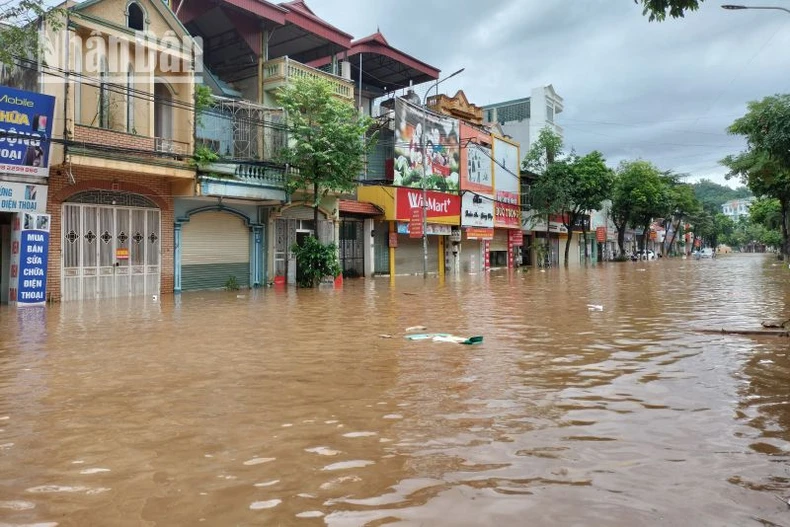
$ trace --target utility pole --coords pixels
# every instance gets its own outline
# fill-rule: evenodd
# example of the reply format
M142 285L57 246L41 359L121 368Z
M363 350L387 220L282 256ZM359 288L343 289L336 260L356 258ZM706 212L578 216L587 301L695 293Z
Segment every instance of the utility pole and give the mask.
M422 159L422 224L423 256L423 278L427 280L428 272L428 253L427 230L427 201L426 158L426 142L427 98L433 88L436 87L438 97L438 85L443 82L463 72L466 68L462 68L441 80L437 80L426 92L426 96L423 102L421 143Z

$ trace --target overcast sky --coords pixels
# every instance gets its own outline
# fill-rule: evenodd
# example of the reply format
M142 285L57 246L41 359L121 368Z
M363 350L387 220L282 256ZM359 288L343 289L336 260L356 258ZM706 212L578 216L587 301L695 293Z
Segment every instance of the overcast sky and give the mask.
M683 19L651 24L632 0L493 0L486 2L447 0L401 0L397 2L362 0L307 0L308 5L321 17L358 38L374 32L378 26L391 45L442 70L444 76L464 66L465 72L441 85L441 92L452 94L462 88L471 102L480 105L528 96L533 87L552 84L565 101L565 110L556 120L565 130L565 144L582 154L595 149L602 151L612 167L624 159L644 158L662 168L693 174L692 181L704 176L724 184L725 169L717 163L723 156L742 150L743 141L726 133L726 127L745 112L746 102L777 93L790 92L790 14L779 11L724 11L718 1L706 0L702 8ZM790 8L790 0L743 0L746 5L778 5ZM428 86L415 88L419 95Z

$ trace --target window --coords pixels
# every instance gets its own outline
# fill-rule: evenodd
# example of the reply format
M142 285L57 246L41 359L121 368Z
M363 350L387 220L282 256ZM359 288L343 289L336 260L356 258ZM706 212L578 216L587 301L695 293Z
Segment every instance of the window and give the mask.
M126 128L128 133L136 133L134 125L134 109L135 105L134 102L135 98L133 93L134 87L134 70L132 65L130 64L127 75L127 98L126 121Z
M554 107L551 105L547 105L547 110L546 108L547 114L547 121L553 123L554 117Z
M139 4L135 2L131 2L128 6L127 11L127 26L131 29L140 30L140 31L144 30L145 18L143 10Z
M105 128L109 128L110 118L110 106L108 84L108 70L106 58L102 58L101 61L100 84L99 89L99 106L98 111L99 123L99 127Z

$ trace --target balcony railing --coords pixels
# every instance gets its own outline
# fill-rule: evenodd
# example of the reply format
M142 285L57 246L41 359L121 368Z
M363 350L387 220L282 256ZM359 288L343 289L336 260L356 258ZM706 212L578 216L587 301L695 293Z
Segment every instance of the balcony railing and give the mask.
M281 57L264 63L264 71L263 86L265 91L272 90L286 84L293 79L302 77L321 78L329 81L334 85L335 93L338 97L354 101L354 87L353 83L340 77L311 67L286 57Z
M212 163L200 169L201 175L208 176L221 177L255 186L280 188L284 188L285 178L284 167L272 163L249 161L229 161L231 160Z
M190 154L189 149L189 144L184 142L178 141L172 139L156 137L155 140L155 151L159 153L173 154L181 156L186 156Z

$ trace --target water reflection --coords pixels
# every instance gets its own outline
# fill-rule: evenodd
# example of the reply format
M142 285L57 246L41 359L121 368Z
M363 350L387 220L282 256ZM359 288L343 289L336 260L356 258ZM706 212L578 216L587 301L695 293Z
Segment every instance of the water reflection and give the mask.
M420 278L347 281L343 290L268 290L237 293L215 292L56 306L34 311L0 308L0 473L6 476L0 500L0 521L9 524L112 525L486 525L552 525L656 525L693 523L703 525L787 524L790 512L776 497L789 494L790 409L787 380L790 375L787 341L698 334L693 328L754 324L786 314L787 270L762 257L738 256L710 261L662 261L543 272L505 272L424 283ZM403 340L403 328L418 325L462 335L484 334L485 344L473 347Z

